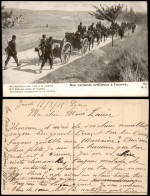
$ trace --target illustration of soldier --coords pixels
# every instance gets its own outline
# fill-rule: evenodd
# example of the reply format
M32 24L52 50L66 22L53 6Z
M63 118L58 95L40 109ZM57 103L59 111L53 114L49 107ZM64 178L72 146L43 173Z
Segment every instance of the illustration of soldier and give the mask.
M90 24L90 27L87 29L93 31L94 33L94 24L93 22L91 26Z
M46 44L43 46L44 50L44 53L42 62L41 67L39 71L41 74L42 72L42 70L47 60L49 60L50 68L51 69L52 69L53 63L53 50L52 46L53 46L52 42L53 38L52 37L48 37L50 38L46 40Z
M9 61L11 57L13 57L18 67L19 65L20 67L21 63L19 63L17 56L16 41L16 35L13 35L12 38L12 40L8 42L8 45L6 49L5 50L6 54L7 52L7 58L5 62L5 65L4 70L7 70L7 66Z
M39 63L37 64L41 64L40 63L43 59L45 51L46 39L46 35L44 35L46 34L42 35L42 40L41 38L40 43L37 49L36 47L35 50L36 51L38 52L39 59ZM40 54L40 52L41 52L41 53Z
M78 26L78 33L79 31L82 35L83 30L82 23L81 21L80 24Z

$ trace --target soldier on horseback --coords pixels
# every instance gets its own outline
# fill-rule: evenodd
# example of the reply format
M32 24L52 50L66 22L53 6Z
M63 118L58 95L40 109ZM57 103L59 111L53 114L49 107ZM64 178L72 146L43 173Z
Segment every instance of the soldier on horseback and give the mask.
M101 27L101 22L97 22L96 27L96 29L99 29L100 31Z
M124 37L124 28L120 26L119 31L118 29L118 33L121 39Z
M94 32L94 23L91 23L93 24L89 26L88 30L90 30Z
M85 35L85 36L88 40L89 44L89 50L90 52L90 47L92 43L92 47L93 49L94 39L94 31L92 31L91 26L89 26L87 31Z
M136 24L133 24L132 27L132 34L133 34L136 28Z
M107 28L103 25L101 25L101 42L103 37L104 37L104 43L107 39Z
M82 23L81 21L80 24L78 26L78 32L80 32L80 34L83 34L83 30Z

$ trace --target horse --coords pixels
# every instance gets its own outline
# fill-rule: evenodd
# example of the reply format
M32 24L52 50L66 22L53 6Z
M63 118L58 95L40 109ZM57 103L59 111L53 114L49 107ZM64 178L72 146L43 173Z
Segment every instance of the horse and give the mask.
M122 27L120 27L118 31L118 33L121 39L124 37L124 28Z
M132 24L131 23L127 23L128 35L129 35L132 28Z
M96 37L97 41L97 46L100 44L101 32L99 28L94 28L94 40Z
M136 27L135 23L133 26L132 24L132 34L133 34L136 28Z
M103 38L104 38L104 43L107 39L107 29L103 24L101 27L101 43Z
M82 35L83 37L86 33L86 26L83 26L82 31Z
M84 36L84 37L88 39L89 47L89 52L92 44L92 49L94 45L94 38L95 40L94 32L90 30L88 30Z

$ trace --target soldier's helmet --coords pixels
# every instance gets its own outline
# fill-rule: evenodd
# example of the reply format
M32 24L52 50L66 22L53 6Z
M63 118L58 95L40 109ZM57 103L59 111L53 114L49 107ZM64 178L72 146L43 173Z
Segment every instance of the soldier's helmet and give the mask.
M12 38L13 40L16 39L16 35L13 35Z
M45 33L43 36L42 34L42 38L46 38L46 37Z

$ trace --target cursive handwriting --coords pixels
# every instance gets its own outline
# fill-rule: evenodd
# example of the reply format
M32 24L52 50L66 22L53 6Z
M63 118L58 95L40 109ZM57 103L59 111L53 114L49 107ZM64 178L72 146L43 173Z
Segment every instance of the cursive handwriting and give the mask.
M16 99L12 104L10 100L2 106L7 109L6 113L3 117L3 127L2 184L3 193L24 194L104 194L119 194L146 193L147 187L146 183L147 177L148 143L148 126L146 118L140 119L133 119L132 123L127 121L123 121L122 104L123 101L117 102L110 100L106 105L104 100L92 100L54 100L50 99L42 100L33 99L29 100L20 100Z

